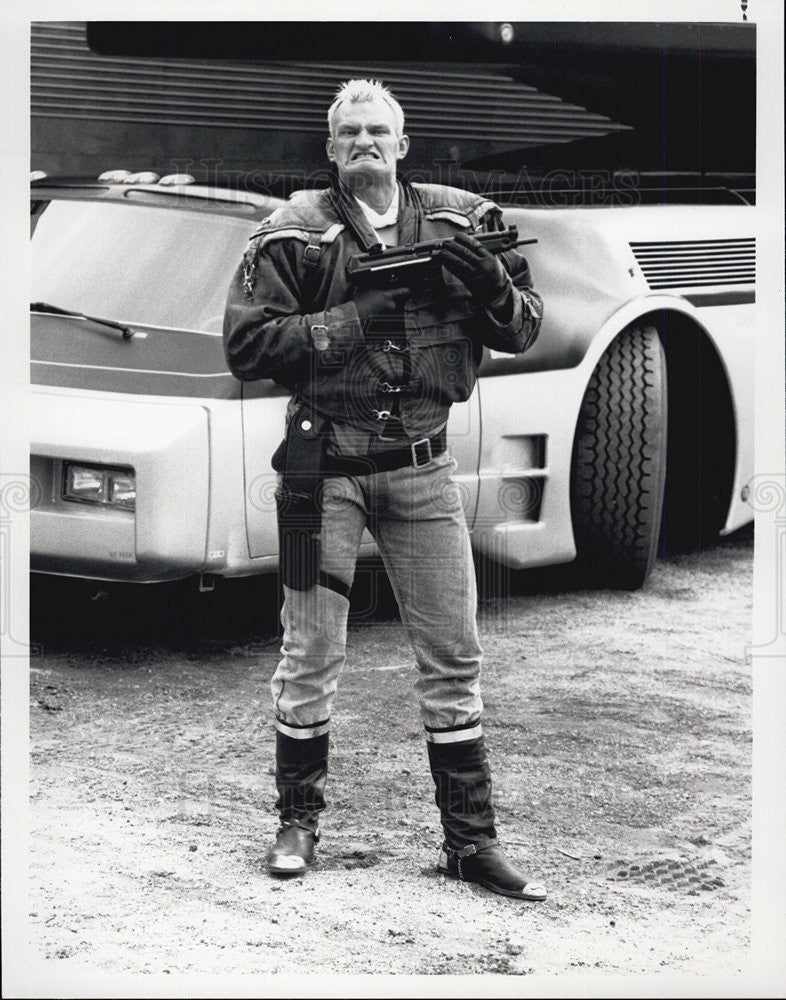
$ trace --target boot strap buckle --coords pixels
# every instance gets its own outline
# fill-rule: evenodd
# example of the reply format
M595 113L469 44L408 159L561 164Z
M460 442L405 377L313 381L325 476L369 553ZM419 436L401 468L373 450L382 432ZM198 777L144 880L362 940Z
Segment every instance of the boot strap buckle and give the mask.
M321 835L318 827L312 830L310 827L302 825L295 820L280 820L280 824L278 833L281 833L287 829L293 827L300 828L308 832L313 834L314 842L315 844L319 842L321 838Z

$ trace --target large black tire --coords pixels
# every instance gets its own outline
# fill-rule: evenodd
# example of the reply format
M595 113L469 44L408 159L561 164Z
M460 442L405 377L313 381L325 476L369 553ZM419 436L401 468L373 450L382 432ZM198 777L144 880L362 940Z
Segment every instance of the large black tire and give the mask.
M571 475L571 506L577 553L577 566L583 583L592 586L637 590L646 580L656 554L661 521L666 465L667 417L667 391L665 357L656 328L650 327L625 329L606 350L592 375L581 406L574 444Z

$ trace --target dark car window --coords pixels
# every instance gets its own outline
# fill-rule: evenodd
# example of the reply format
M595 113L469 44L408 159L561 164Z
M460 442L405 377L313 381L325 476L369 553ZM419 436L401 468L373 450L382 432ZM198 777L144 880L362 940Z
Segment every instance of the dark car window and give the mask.
M39 219L33 238L33 266L31 300L49 302L64 308L127 322L220 333L228 287L254 226L249 220L162 208L74 200L52 201Z

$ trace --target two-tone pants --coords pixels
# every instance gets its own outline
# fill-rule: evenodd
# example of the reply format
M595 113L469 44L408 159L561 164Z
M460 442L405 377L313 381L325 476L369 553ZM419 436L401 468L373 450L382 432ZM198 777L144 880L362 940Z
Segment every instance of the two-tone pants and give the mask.
M479 683L482 652L477 636L477 595L472 553L458 486L453 480L456 462L446 451L421 468L410 466L388 472L326 479L322 496L320 579L310 590L298 591L285 587L281 617L283 628L282 657L273 676L271 687L278 731L296 739L309 739L329 731L332 704L345 659L349 595L364 528L372 534L388 574L414 653L417 669L416 688L427 739L438 743L467 741L479 735L482 706Z

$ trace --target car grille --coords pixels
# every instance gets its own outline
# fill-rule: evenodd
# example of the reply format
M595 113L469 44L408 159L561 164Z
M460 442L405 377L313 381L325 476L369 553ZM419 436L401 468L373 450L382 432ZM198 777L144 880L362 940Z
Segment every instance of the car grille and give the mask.
M651 289L669 289L681 287L696 287L728 285L751 285L755 283L755 238L750 238L687 241L651 242L631 242L630 247Z

